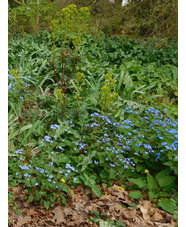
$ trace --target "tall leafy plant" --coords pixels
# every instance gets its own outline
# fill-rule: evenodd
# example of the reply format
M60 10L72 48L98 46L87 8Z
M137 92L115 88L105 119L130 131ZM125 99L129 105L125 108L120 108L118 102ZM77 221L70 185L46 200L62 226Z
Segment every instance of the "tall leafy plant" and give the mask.
M50 26L51 32L52 30L51 40L53 44L52 58L52 62L51 62L55 76L57 84L58 84L58 88L62 90L64 94L68 87L78 61L78 54L82 39L84 33L88 32L88 27L90 20L90 13L88 7L83 7L78 10L76 5L72 4L67 7L62 9L61 12L57 13L55 20L52 21ZM65 85L65 76L68 70L68 78ZM70 64L71 61L71 66ZM61 73L61 78L60 76Z

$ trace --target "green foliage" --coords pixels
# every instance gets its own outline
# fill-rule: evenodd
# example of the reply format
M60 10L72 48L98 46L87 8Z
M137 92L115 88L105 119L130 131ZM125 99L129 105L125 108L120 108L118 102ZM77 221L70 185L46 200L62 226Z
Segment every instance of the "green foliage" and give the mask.
M56 14L55 20L52 21L50 27L52 31L53 38L57 41L58 41L58 37L61 40L67 39L67 37L73 40L72 43L73 41L74 46L78 46L81 42L80 37L76 36L76 34L80 35L84 33L87 33L90 20L90 13L88 8L87 7L83 7L78 10L76 5L72 4L67 7L62 9L61 12Z
M10 209L12 209L19 215L21 215L23 211L20 209L19 209L18 205L14 203L14 198L13 200L14 194L14 192L9 192L8 195L8 208L9 208L8 212L10 212ZM11 224L11 220L9 218L8 220L9 224Z
M106 113L111 110L110 109L114 107L114 104L118 96L118 94L115 90L116 84L115 85L116 80L112 78L112 74L107 74L104 76L105 82L104 80L104 85L102 86L100 90L101 90L98 98L99 100L98 104L99 103L102 109L103 113L107 114Z
M123 9L123 13L125 14L125 18L126 22L123 26L123 34L136 35L146 36L165 37L177 37L178 33L177 34L178 24L178 3L176 0L152 1L145 0L140 2L135 0L131 0Z
M69 84L71 80L77 64L78 60L78 52L81 45L82 39L83 34L88 31L88 26L90 19L90 13L88 8L83 7L78 10L76 5L72 4L67 7L62 9L60 13L57 13L55 19L51 22L50 27L51 31L52 31L50 39L53 45L51 65L55 76L55 79L58 85L58 89L61 89L61 93L65 93L68 88ZM69 73L67 81L65 81L65 77L67 73ZM78 115L77 110L75 115ZM61 72L61 78L59 75ZM67 84L64 86L64 82ZM76 110L78 105L76 104Z
M90 187L97 197L101 197L102 195L102 194L101 190L97 187L95 179L92 178L84 173L81 177L81 179L85 184L86 185L89 187Z
M113 227L111 226L125 227L126 225L120 220L119 220L115 222L114 221L109 219L109 220L106 221L103 219L107 218L108 220L108 214L106 213L101 213L97 210L93 211L95 210L91 211L91 216L89 217L90 221L94 222L95 223L99 223L99 226L102 227Z
M172 214L174 214L174 210L178 208L177 204L175 200L171 198L172 199L163 198L158 200L158 205L163 209L167 211Z
M132 39L103 36L99 40L89 35L82 35L81 45L78 47L80 60L72 72L72 58L66 55L66 60L59 63L55 62L57 78L64 79L63 89L56 79L50 60L53 53L53 46L51 34L46 31L40 34L23 38L13 36L9 41L9 133L9 181L12 187L19 184L23 184L29 202L35 204L43 204L48 210L56 204L66 205L71 197L70 188L83 184L92 191L98 197L102 197L102 191L100 185L105 184L110 186L118 179L126 189L131 189L130 199L143 199L140 191L148 191L149 200L158 199L158 205L172 214L176 208L177 204L176 198L177 194L178 157L177 112L177 58L176 54L177 46L176 42L170 40L165 43L161 40L157 42L163 46L155 48L157 40L140 40L136 42ZM115 223L108 220L104 224L123 226L121 222ZM65 49L57 49L56 54L61 54L63 50L67 50L68 43L64 43ZM72 73L77 76L73 78L64 77L64 71L68 76ZM62 62L66 65L65 72L62 66ZM72 47L71 53L77 48ZM170 201L166 208L166 201ZM134 185L128 184L129 180ZM68 89L64 90L67 84Z
M155 179L153 177L150 173L147 173L147 182L150 189L150 190L155 191L157 190L158 186Z
M20 6L12 8L13 9L9 8L8 16L9 30L9 34L21 33L23 34L36 33L40 30L47 29L48 26L50 22L53 18L54 16L57 12L57 7L55 2L50 2L46 0L40 0L39 2L35 0L27 0L27 3L24 3L20 4Z
M129 194L129 198L134 199L143 199L143 197L139 191L134 191Z

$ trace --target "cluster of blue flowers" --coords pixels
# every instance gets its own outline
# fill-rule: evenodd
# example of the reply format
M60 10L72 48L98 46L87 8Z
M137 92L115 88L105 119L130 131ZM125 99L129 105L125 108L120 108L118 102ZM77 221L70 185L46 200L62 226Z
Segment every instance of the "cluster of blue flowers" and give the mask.
M43 143L45 141L51 143L53 143L53 140L51 140L50 136L46 135L42 141L40 142Z
M68 169L69 169L73 171L78 172L78 170L77 170L72 166L70 164L66 164L65 168Z
M64 121L62 124L64 125L69 124L71 126L69 127L74 127L76 125L71 121L73 120L66 120L68 121Z
M21 170L29 170L31 167L31 165L26 166L28 165L21 165L19 166Z
M59 127L59 125L55 124L53 125L51 125L50 128L54 130L58 129Z
M145 159L150 158L156 162L161 161L161 157L169 152L173 155L173 161L178 158L177 150L178 148L178 130L177 132L178 121L167 118L158 110L152 107L142 113L142 118L140 112L131 107L124 108L124 120L121 122L112 122L107 116L103 116L98 113L91 114L91 123L85 125L86 136L82 135L81 141L72 141L71 145L65 147L65 140L59 136L60 141L58 146L54 145L53 136L55 139L56 130L60 127L57 123L50 126L50 134L45 136L40 145L42 147L44 142L50 143L46 145L52 147L49 165L51 169L50 173L40 166L36 167L29 165L19 165L20 169L25 171L24 176L30 179L31 173L31 168L41 174L45 174L48 181L54 184L58 189L57 182L58 180L53 176L51 171L55 172L68 179L72 176L76 182L76 175L78 171L78 163L76 163L77 167L70 164L69 159L69 153L75 156L83 152L85 156L92 152L92 140L88 133L90 131L95 130L93 141L97 143L97 152L102 153L102 159L105 159L104 166L107 162L108 167L117 168L129 169L133 172L136 171L136 163L135 158L139 158L144 157ZM61 165L60 172L54 164L61 153L63 156L64 160L62 161L63 167ZM94 169L94 165L101 165L103 162L95 155L92 160L94 162L90 164ZM19 157L21 161L23 150L17 150L16 153ZM63 125L68 124L72 127L74 127L73 121L65 121ZM133 115L138 115L140 123L135 120L138 118L133 118ZM151 134L153 134L153 141L151 141ZM66 158L68 163L64 163ZM74 155L72 150L75 150ZM30 162L32 165L32 160Z
M158 110L152 107L151 106L148 110L144 111L145 114L150 116L144 116L140 119L143 121L144 128L139 128L133 123L131 119L125 119L122 124L117 122L112 123L110 119L106 116L102 116L98 113L94 113L90 115L94 121L93 123L85 126L91 128L96 126L97 127L101 125L101 123L97 124L96 118L101 118L105 122L102 124L113 126L115 126L110 129L127 129L127 135L122 133L126 130L119 130L119 132L114 131L114 136L118 142L117 144L119 147L117 150L113 145L113 135L109 135L105 131L104 135L100 135L96 142L103 144L107 145L106 146L105 150L115 153L119 161L125 162L125 159L119 158L118 154L122 154L129 155L129 154L140 155L137 151L135 151L134 147L140 147L144 148L144 154L149 155L154 155L156 163L159 160L163 151L163 146L167 150L177 151L178 147L178 142L177 140L178 136L178 132L175 128L179 125L177 120L172 120L168 118L163 119L164 115ZM162 144L162 149L158 152L157 144L152 146L150 143L154 141L151 141L144 136L147 131L147 127L153 130L157 135L158 143ZM124 113L123 115L127 117L132 114L136 115L140 115L140 112L135 110L136 109L132 107L128 107L124 109ZM175 140L171 145L168 145L167 142L160 142L165 138L163 137L169 138L171 133L174 136ZM163 126L165 129L164 131L157 129L159 126ZM115 161L115 163L110 163L111 167L115 167L115 165L119 162ZM99 164L99 160L94 160L94 164ZM175 159L177 159L177 154L178 153L174 152L175 155ZM135 166L135 163L130 163L130 165ZM127 168L126 164L123 168ZM145 144L145 141L150 142ZM110 142L110 141L112 141L112 146ZM108 158L105 159L108 161ZM103 147L100 148L103 149Z

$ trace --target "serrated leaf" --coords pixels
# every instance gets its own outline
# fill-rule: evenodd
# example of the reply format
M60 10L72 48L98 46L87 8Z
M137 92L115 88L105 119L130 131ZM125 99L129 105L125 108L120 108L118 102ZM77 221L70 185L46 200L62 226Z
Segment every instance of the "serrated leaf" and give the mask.
M129 181L133 183L138 185L139 189L140 188L146 187L146 183L143 179L137 178L138 179L132 178L128 178Z
M142 194L138 191L134 191L129 194L129 198L134 199L143 199L143 198Z
M172 214L174 214L174 210L177 209L177 205L175 200L171 199L163 198L162 199L158 199L158 206L165 210L166 211L167 211Z

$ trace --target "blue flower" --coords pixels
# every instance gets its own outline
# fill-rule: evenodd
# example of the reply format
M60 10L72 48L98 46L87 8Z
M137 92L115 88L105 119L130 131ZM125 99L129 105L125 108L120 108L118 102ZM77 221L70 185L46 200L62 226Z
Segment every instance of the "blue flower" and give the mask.
M144 144L144 147L147 149L152 149L151 145L147 144Z
M60 125L55 124L53 125L51 125L50 128L54 130L55 130L60 127L58 126Z
M24 99L21 95L20 98L23 102L24 100Z
M111 163L110 164L111 167L115 167L115 165Z

